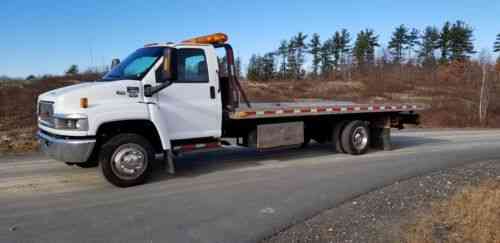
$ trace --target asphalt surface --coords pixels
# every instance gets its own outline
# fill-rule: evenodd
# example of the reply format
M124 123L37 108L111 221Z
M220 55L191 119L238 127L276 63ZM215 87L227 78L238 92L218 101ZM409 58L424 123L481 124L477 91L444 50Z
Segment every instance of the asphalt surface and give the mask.
M500 159L500 130L446 130L420 131L393 133L394 151L374 151L362 156L353 156L332 153L327 146L317 145L304 149L295 149L258 153L249 149L231 148L223 150L185 155L177 159L179 175L172 177L158 171L150 183L132 188L122 189L113 187L102 178L98 169L83 169L68 166L39 155L0 158L0 242L236 242L257 242L284 228L359 195L393 182L439 169L480 161Z

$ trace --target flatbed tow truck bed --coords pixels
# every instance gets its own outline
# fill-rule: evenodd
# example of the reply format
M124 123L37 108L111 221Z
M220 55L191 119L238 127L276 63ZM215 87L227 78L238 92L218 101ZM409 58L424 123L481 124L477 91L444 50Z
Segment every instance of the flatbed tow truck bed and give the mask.
M421 104L408 104L404 103L400 104L359 104L350 102L336 101L305 101L303 102L277 102L273 103L269 102L264 102L250 103L250 107L243 105L231 112L229 112L229 117L236 120L247 119L282 117L311 116L346 114L377 113L398 113L402 112L409 113L413 113L420 110L424 110L425 106Z

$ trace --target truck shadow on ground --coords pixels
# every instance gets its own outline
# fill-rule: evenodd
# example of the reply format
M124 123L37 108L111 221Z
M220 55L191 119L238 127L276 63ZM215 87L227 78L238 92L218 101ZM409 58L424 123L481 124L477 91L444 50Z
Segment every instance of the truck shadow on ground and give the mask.
M307 160L330 155L348 158L350 155L334 152L331 144L325 144L311 143L307 148L298 148L278 149L266 151L258 151L254 149L233 146L222 149L194 152L180 155L175 159L176 175L172 176L165 173L163 163L158 163L157 167L151 181L152 183L168 179L173 179L181 177L194 177L215 172L234 170L280 163L285 163L292 160ZM406 136L395 136L392 140L392 151L415 148L422 146L427 146L446 142L448 140L429 138ZM369 154L380 152L380 150L373 149L368 152Z

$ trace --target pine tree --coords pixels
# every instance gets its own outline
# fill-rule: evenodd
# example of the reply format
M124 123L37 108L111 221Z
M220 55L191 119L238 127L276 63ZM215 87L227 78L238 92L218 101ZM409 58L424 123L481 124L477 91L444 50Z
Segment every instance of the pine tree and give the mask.
M79 69L77 65L74 64L72 65L65 71L66 75L75 75L79 73Z
M450 22L446 22L442 28L440 35L439 46L441 54L440 62L443 63L447 63L449 58L449 49L451 34L451 26Z
M449 45L451 53L451 60L463 61L469 58L471 54L477 53L474 51L473 38L473 29L467 25L462 21L458 21L453 24L450 30L450 41Z
M275 62L275 54L273 53L267 53L262 57L261 61L262 65L260 72L261 80L266 81L270 80L274 78Z
M494 44L494 52L500 52L500 34L498 34L496 38L496 42Z
M420 34L418 29L414 28L413 28L409 34L408 37L407 41L408 49L408 60L411 61L412 59L413 52L416 46L420 45L419 36Z
M329 39L322 44L321 49L320 58L321 56L321 74L325 77L331 72L332 68L332 59L331 61L332 52L331 54L332 48L332 41L333 40Z
M333 56L333 67L337 70L339 65L341 53L342 44L341 33L338 31L337 30L331 40L332 45L331 46L331 53Z
M306 35L301 32L299 32L294 38L294 42L296 50L296 67L295 72L296 70L295 77L297 79L301 79L303 76L303 71L302 67L305 61L304 53L306 52L308 48L305 42L306 38L307 40L307 35Z
M248 80L255 81L259 80L259 66L258 61L259 57L257 55L253 54L249 60L249 62L247 70L247 74L246 76Z
M347 60L349 56L351 51L351 47L350 44L351 40L349 32L348 33L347 29L342 29L341 31L341 35L340 40L341 38L339 49L340 47L340 63L342 67L342 71L346 71L345 70L345 65L347 64ZM344 77L346 76L344 72Z
M286 79L287 69L287 61L289 52L288 51L289 44L288 43L286 40L283 40L280 45L277 51L277 55L281 57L280 68L279 72L280 72L281 79Z
M309 51L313 58L312 61L313 75L316 76L318 75L318 72L321 61L321 43L319 34L315 33L313 35L309 44L310 51Z
M350 35L348 31L346 29L342 29L341 31L341 35L340 39L341 39L339 48L341 53L341 63L344 64L345 64L345 56L349 54L351 48L349 44L351 41Z
M394 62L399 64L402 63L403 59L403 50L408 49L409 43L409 32L408 28L404 25L400 25L400 26L396 28L393 34L388 46L391 51L391 54L394 58Z
M436 27L428 26L424 31L423 35L422 36L422 43L420 44L420 48L418 52L418 56L424 66L434 66L436 62L435 53L435 52L439 47L440 35L439 31Z
M286 69L288 78L296 78L297 70L298 70L297 59L296 60L297 55L297 51L296 47L295 40L293 37L288 43L287 52L288 50L287 56Z
M375 58L375 48L379 46L378 40L378 36L374 32L374 31L370 29L366 29L358 33L353 51L358 65L362 70L368 65L374 64Z
M494 44L494 52L500 52L500 34L498 34L496 40ZM499 55L496 62L496 66L495 68L500 74L500 55Z

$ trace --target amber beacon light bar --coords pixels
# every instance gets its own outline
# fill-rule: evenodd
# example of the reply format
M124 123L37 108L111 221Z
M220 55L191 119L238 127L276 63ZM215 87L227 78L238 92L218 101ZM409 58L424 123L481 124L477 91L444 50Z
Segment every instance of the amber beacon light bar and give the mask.
M197 37L182 41L182 43L205 44L220 44L224 43L228 41L228 37L226 34L222 33L216 33L214 34L203 36Z

